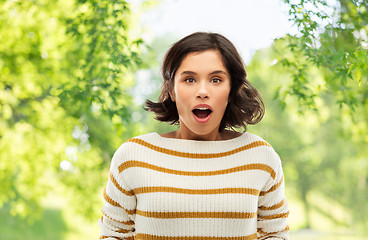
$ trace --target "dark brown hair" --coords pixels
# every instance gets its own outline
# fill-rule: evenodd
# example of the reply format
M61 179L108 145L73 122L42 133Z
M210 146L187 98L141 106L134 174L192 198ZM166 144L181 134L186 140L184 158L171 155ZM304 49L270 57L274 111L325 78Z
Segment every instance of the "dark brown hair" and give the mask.
M184 58L191 52L199 52L207 50L217 50L221 53L223 62L230 75L231 83L231 88L229 96L229 101L220 125L219 131L223 131L226 128L234 128L243 127L246 131L246 124L257 124L264 117L264 104L258 92L247 80L244 62L233 44L226 38L220 34L203 32L197 32L183 38L174 44L168 51L165 56L162 67L162 74L164 81L159 98L157 103L147 100L145 110L154 112L157 120L171 123L172 124L178 123L179 117L175 102L173 102L169 94L173 90L174 84L174 77L177 70L180 66Z

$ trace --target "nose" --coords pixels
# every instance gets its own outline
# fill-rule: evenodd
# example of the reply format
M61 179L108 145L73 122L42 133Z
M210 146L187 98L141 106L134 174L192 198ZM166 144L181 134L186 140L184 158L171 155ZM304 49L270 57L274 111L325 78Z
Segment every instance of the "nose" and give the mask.
M204 81L200 81L200 84L198 84L198 88L197 90L196 97L201 99L205 98L209 98L210 94L209 93L208 84Z

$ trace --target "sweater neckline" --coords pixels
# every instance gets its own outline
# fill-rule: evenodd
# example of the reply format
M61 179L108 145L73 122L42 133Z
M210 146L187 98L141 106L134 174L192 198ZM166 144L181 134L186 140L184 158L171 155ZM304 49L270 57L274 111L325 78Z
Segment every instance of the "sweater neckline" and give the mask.
M255 139L252 134L246 132L234 138L225 140L211 141L190 140L186 139L167 138L162 136L156 132L152 132L142 136L136 137L142 141L139 144L146 146L155 150L159 149L159 152L174 151L181 152L182 154L187 153L199 153L210 154L231 151L238 148L242 147L250 143Z
M216 152L224 148L229 149L229 150L235 147L238 147L246 142L249 136L246 132L241 134L241 135L231 139L223 140L207 141L182 139L162 137L159 133L155 132L154 131L151 135L152 143L161 146L171 149L181 151L190 151L187 149L201 149L205 149Z
M182 155L186 153L190 153L209 154L227 152L243 147L243 146L251 143L254 139L252 134L246 132L234 138L225 140L211 141L207 141L193 140L183 139L169 138L163 137L156 132L151 132L151 133L138 137L142 142L138 143L140 144L160 152L167 152L174 151Z
M215 140L211 141L199 140L181 139L175 138L162 137L159 133L155 132L152 132L153 135L162 141L169 141L176 142L181 143L179 142L186 143L184 142L191 143L219 143L221 144L234 141L238 141L238 139L243 138L246 134L246 132L245 132L240 135L236 137L224 140Z

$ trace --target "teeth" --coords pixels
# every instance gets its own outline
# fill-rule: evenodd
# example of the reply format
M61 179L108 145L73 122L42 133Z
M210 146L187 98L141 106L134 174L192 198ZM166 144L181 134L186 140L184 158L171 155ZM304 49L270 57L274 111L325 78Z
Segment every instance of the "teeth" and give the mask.
M196 108L199 110L207 110L209 108Z

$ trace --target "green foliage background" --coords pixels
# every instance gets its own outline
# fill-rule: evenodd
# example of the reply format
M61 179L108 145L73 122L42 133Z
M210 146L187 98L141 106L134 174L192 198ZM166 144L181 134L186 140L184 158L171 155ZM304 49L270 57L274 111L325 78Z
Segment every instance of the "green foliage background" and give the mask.
M130 137L152 131L165 132L176 128L154 121L152 115L143 110L137 96L153 99L157 98L161 82L158 69L164 52L178 37L171 34L154 40L148 45L141 40L135 24L139 13L132 12L130 4L125 1L70 0L58 1L0 1L0 220L1 239L21 239L26 235L30 239L84 239L97 238L99 232L97 222L102 204L101 193L106 181L111 156L120 144ZM333 6L324 0L286 1L291 19L301 31L294 36L288 35L275 41L270 48L258 50L247 68L249 79L259 90L266 104L266 116L260 124L249 127L249 131L260 135L272 144L283 160L288 192L292 207L290 222L294 239L303 239L296 231L303 228L336 233L331 239L339 239L339 234L366 233L368 201L368 103L367 99L368 55L368 7L366 1L352 0L340 0ZM142 7L155 7L155 1L143 1ZM147 77L143 82L140 73ZM151 91L142 92L145 86ZM329 239L326 234L320 239Z
M122 1L43 1L1 1L0 6L0 150L0 205L5 216L15 220L8 222L10 226L2 235L1 239L14 239L19 223L36 224L38 220L47 214L47 208L56 208L61 220L63 213L69 211L91 220L99 219L101 205L100 191L106 182L106 174L112 154L121 142L138 132L135 123L131 122L131 97L126 90L134 84L133 73L142 63L140 59L141 51L145 48L141 39L132 36L130 27L133 19L128 2ZM66 228L60 223L60 229Z

